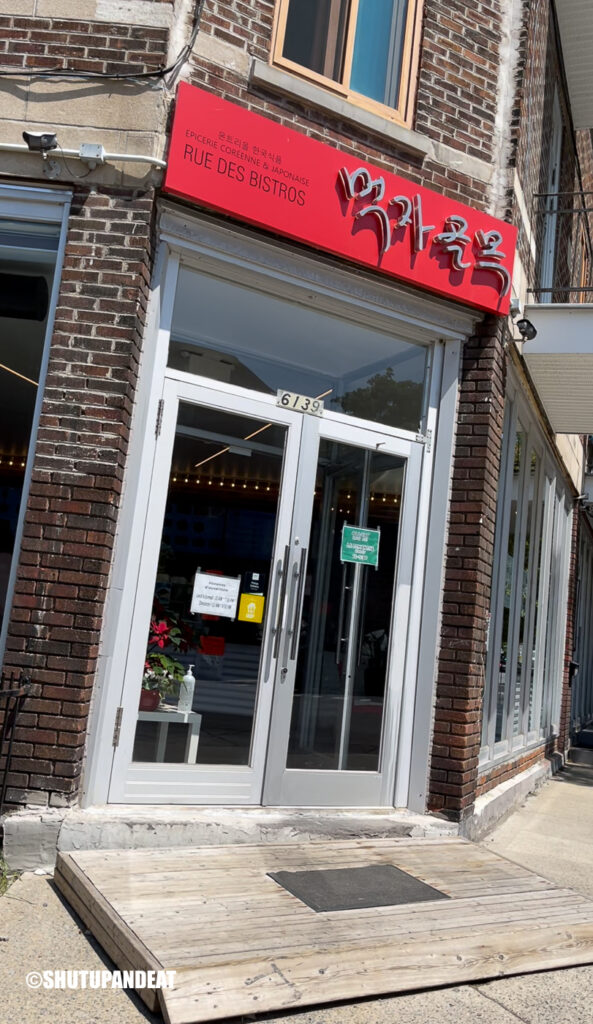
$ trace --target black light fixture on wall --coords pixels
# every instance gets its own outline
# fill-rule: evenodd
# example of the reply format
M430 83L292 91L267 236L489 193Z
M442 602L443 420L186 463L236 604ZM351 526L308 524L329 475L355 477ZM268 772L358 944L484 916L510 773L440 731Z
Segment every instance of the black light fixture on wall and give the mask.
M537 330L531 321L526 318L523 318L516 321L516 326L521 335L523 341L532 341L537 335Z

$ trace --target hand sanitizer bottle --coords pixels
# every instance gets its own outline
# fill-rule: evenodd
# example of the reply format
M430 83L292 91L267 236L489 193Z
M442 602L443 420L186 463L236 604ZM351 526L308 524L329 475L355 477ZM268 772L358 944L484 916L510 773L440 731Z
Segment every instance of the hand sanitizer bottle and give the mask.
M183 682L180 691L177 707L178 712L185 714L192 712L194 691L196 681L193 672L194 665L190 665L186 674L183 679Z

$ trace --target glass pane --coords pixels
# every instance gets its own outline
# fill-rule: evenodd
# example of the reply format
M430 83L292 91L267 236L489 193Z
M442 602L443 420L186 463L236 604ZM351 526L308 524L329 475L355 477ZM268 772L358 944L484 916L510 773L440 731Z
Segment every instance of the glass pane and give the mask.
M324 440L320 447L312 529L287 765L293 769L378 771L379 767L392 603L405 459ZM380 529L378 567L340 562L341 538L343 523Z
M266 606L269 587L286 429L242 416L182 403L179 414L142 684L140 709L133 754L134 761L239 765L249 764ZM189 666L193 666L194 684L189 676ZM194 581L201 595L194 597Z
M529 693L529 731L536 727L536 711L534 705L536 680L535 676L536 660L536 652L540 647L542 640L540 636L540 610L542 577L541 573L545 519L545 492L541 502L540 515L540 528L537 561L536 577L534 583L534 602L535 600L533 631L530 656Z
M518 512L519 483L525 439L520 425L516 434L513 456L513 468L512 491L506 558L503 604L503 615L497 695L495 741L500 741L506 732L505 713L505 704L507 689L511 684L513 666L508 661L508 650L511 637L512 623L511 611L515 604L513 583L515 559L515 541L518 524L517 520Z
M550 726L552 710L551 705L552 697L556 683L555 673L556 665L556 637L559 611L558 604L560 588L561 549L562 537L562 506L559 496L556 492L553 497L554 503L554 514L552 538L552 548L549 573L549 590L546 629L543 680L543 697L540 718L540 728L545 729Z
M173 317L168 363L172 368L270 394L282 388L317 398L323 396L327 408L402 429L417 431L421 421L426 374L427 349L387 334L231 283L180 268Z
M404 0L359 0L350 84L351 89L377 101L393 107L398 106L398 98L408 2Z
M535 508L534 500L538 469L538 460L535 452L531 450L528 471L525 483L529 489L527 503L522 513L526 516L525 538L523 554L521 580L521 592L518 598L519 602L519 612L517 658L513 711L513 735L517 736L521 732L522 712L522 683L524 671L527 679L532 667L528 664L524 665L528 609L532 568L532 540L534 529L533 517ZM531 650L530 644L527 652Z
M350 0L290 0L288 11L283 49L283 57L326 77L338 81L342 79L344 45L346 24Z
M37 385L41 366L60 229L59 225L30 222L21 222L0 218L0 627L4 615L6 594L23 485L25 468L37 395Z

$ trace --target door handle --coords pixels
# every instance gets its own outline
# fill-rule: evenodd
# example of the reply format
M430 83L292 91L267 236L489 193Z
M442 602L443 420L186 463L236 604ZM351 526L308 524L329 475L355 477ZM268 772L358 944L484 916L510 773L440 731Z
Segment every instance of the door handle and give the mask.
M288 672L288 662L294 660L296 656L298 643L298 621L302 595L304 586L307 549L302 547L299 562L294 562L292 571L289 602L287 614L287 627L281 673L281 682L283 682Z
M286 587L282 585L282 581L285 574L283 566L287 564L289 549L287 545L285 549L284 559L279 559L276 566L273 588L270 600L270 620L276 611L276 621L271 630L271 636L268 646L264 674L264 682L268 681L270 674L272 655L277 659L280 638L285 592ZM280 603L278 603L278 590L282 586L282 595Z
M294 661L296 657L299 631L298 630L298 622L304 589L307 549L303 548L301 551L301 555L299 571L298 587L293 621L292 634L292 638L290 654L290 660Z
M275 660L278 657L284 610L286 598L288 561L290 550L288 544L285 548L284 561L284 567L280 573L284 578L278 609L278 613L276 623L272 631L274 636L274 651L273 656Z
M290 590L286 620L287 624L280 677L280 681L284 682L288 669L289 654L292 638L294 626L293 615L294 601L297 589L299 573L299 563L295 561L293 564L290 582Z

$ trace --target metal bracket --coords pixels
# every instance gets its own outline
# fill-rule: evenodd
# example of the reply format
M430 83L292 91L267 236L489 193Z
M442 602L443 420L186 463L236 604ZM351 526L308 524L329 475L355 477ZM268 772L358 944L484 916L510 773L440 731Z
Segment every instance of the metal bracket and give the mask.
M164 410L164 399L160 398L158 403L155 430L155 437L158 438L161 432L162 422Z
M123 713L123 707L119 706L116 711L112 744L114 748L118 747L120 738L121 726L122 719Z
M433 433L432 429L427 429L426 434L418 433L416 435L416 441L425 445L426 447L426 452L430 453L432 449Z

